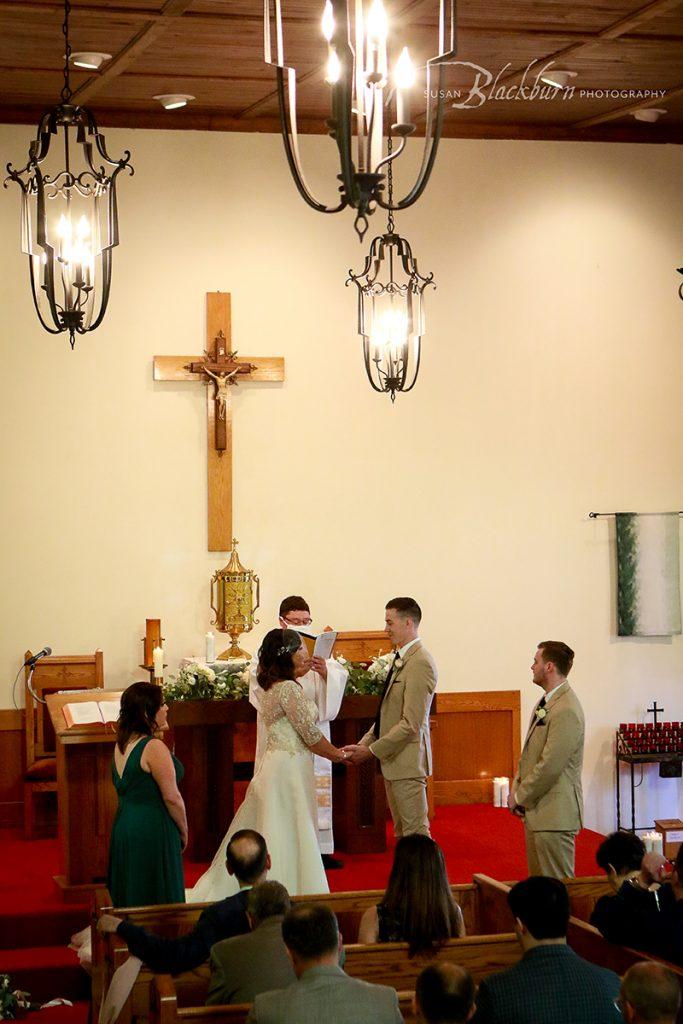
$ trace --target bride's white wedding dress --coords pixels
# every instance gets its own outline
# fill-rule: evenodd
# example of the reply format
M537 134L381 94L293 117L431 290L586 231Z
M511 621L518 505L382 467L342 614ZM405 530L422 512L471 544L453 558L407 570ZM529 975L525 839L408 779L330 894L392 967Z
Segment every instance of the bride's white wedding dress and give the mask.
M238 882L226 871L225 854L228 841L239 829L252 828L264 836L272 862L269 877L282 883L291 895L326 893L329 889L319 850L316 823L316 803L313 755L308 748L323 736L316 724L316 706L304 694L300 685L293 680L281 680L261 695L260 706L267 732L266 749L241 805L209 868L186 894L187 902L215 901L238 892Z

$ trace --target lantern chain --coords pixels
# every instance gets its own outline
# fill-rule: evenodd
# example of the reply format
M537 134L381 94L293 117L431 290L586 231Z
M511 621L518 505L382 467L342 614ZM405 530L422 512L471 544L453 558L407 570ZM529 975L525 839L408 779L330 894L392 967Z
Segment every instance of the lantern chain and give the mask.
M64 79L64 85L61 91L61 98L63 103L66 104L70 103L72 92L70 86L70 72L69 68L71 55L71 46L69 38L69 16L71 9L70 0L65 0L64 7L64 20L62 26L62 33L64 37L65 50L63 75Z
M393 197L393 160L390 159L388 163L388 215L387 228L389 234L394 234ZM390 132L387 139L387 153L389 158L391 157L393 148L393 140Z

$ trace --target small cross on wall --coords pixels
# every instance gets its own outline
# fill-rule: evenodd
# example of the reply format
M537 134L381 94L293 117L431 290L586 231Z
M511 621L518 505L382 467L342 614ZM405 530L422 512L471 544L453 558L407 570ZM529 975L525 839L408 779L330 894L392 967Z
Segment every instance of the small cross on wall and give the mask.
M661 708L657 706L657 702L656 699L653 703L653 707L647 709L647 714L652 713L654 717L654 725L656 729L657 723L657 718L658 714L663 714L665 709Z

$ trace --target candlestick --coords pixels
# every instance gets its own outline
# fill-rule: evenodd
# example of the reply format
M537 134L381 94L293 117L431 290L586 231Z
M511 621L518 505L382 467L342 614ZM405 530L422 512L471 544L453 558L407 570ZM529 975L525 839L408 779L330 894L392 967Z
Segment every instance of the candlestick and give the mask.
M163 649L158 646L153 649L153 656L154 676L159 679L163 677Z
M509 797L510 789L509 779L506 777L501 777L500 781L501 785L500 806L503 807L507 807L508 797Z
M205 659L208 664L212 663L216 661L215 652L215 638L213 632L210 631L206 633L205 640Z
M154 648L161 646L161 623L160 619L146 619L146 631L144 643L144 661L145 665L151 665Z
M501 783L501 779L498 777L494 777L493 782L493 807L501 807L501 792L502 788Z

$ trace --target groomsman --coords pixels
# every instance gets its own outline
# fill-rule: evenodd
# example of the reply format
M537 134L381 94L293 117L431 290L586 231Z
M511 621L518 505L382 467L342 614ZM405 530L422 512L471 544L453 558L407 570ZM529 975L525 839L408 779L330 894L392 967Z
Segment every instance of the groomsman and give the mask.
M385 609L385 626L396 652L386 680L375 723L357 744L346 747L349 763L357 764L376 756L379 760L397 837L417 833L430 835L426 789L427 778L431 773L431 755L429 713L437 682L436 666L431 656L423 646L418 634L422 612L416 601L408 596L390 600Z
M574 876L575 854L575 838L583 823L582 771L585 724L583 711L579 700L566 680L574 660L574 652L564 643L557 641L545 641L539 644L531 667L533 683L545 691L532 714L517 773L508 800L509 809L524 819L528 869L530 875L545 875L561 879Z
M318 710L318 725L326 738L330 739L330 722L336 718L341 706L349 673L335 660L316 657L311 660L311 670L298 680L308 698L314 702ZM318 841L324 866L329 869L342 867L342 862L333 857L334 845L332 814L332 770L330 761L316 755L314 759L316 786ZM309 605L302 596L292 595L282 600L279 611L278 625L284 629L307 630L312 621ZM257 743L255 761L255 771L265 750L266 730L260 714L260 700L262 691L256 679L257 657L252 660L249 699L257 711Z

